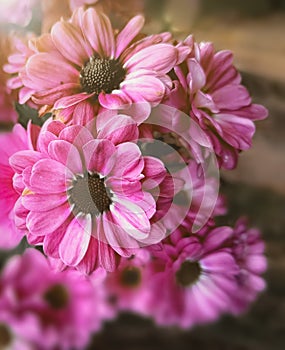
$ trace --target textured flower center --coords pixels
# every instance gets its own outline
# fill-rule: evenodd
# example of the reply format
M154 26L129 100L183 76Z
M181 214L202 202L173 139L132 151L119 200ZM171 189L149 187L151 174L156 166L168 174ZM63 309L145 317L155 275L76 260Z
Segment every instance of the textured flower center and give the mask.
M87 214L91 214L97 216L108 210L112 202L111 199L112 194L108 190L105 185L104 179L97 174L86 173L83 177L78 177L73 181L73 186L69 192L69 200L72 206L74 204L74 209L75 215L79 213Z
M126 287L132 287L130 288L136 287L140 284L141 280L141 273L139 269L135 267L126 267L121 273L120 280L122 285Z
M195 283L199 278L202 272L201 267L199 263L195 261L184 261L181 266L179 270L176 273L176 279L179 284L183 287L187 287Z
M12 341L12 335L8 328L5 324L0 324L0 349L4 348L10 345Z
M65 308L67 305L69 300L69 296L67 291L65 287L61 284L57 284L53 286L45 293L44 298L47 302L51 308L56 309L56 310Z
M114 90L119 88L120 83L124 80L126 73L120 62L114 59L104 58L93 56L84 66L81 70L80 75L80 81L83 91L89 93L94 93L98 96L101 92L110 93Z

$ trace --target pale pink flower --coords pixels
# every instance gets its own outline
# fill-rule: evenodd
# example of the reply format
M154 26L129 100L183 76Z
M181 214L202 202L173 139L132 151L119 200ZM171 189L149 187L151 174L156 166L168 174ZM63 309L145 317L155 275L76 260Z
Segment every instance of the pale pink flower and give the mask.
M49 121L44 125L38 139L38 151L18 152L10 158L11 166L22 179L23 191L22 200L23 208L22 221L26 220L26 225L30 233L29 240L33 237L39 238L38 245L43 241L44 252L49 256L60 259L67 265L72 266L89 273L99 266L103 266L107 270L114 270L119 256L129 257L141 245L157 242L164 236L164 229L161 225L150 222L156 211L156 202L150 191L162 181L166 173L164 166L159 160L151 157L143 157L139 148L135 143L128 141L138 139L138 127L130 117L117 115L96 130L93 126L93 135L87 127L75 126L66 127L63 123L56 121Z
M105 317L104 310L104 301L99 294L100 285L97 285L97 289L93 288L91 281L76 270L66 270L60 273L52 270L46 258L41 253L34 249L29 249L21 256L14 256L9 260L0 277L0 315L6 315L5 319L0 316L0 321L6 328L7 334L9 331L11 345L14 339L31 344L30 349L78 349L84 348L88 343L92 332L99 330Z
M150 247L153 258L153 275L149 283L153 296L151 314L159 325L178 325L183 328L187 328L197 324L213 321L217 320L220 315L231 310L231 296L237 292L237 287L235 277L238 271L238 267L230 249L223 248L223 241L232 235L232 229L226 227L223 227L212 230L205 240L201 240L199 236L190 236L185 231L177 230L161 243Z
M71 10L73 11L77 8L85 5L95 5L99 1L101 0L69 0Z
M252 142L252 138L255 131L254 121L266 118L268 113L266 109L261 105L253 104L248 91L241 83L241 77L237 70L233 64L233 54L229 51L220 51L216 52L212 43L196 43L191 35L182 44L191 47L191 53L186 61L186 65L175 67L176 80L175 87L166 103L183 110L189 114L207 134L219 159L220 165L225 168L231 169L236 166L239 151L250 149Z
M21 125L17 124L14 127L12 132L4 133L0 135L0 148L1 152L0 165L0 241L0 248L5 249L9 249L17 246L24 234L24 232L18 222L17 229L15 225L16 214L15 210L21 200L21 193L17 186L18 179L9 163L9 157L15 153L22 150L32 149L33 145L32 142L36 139L39 128L29 123L28 130L27 132Z
M116 109L124 105L129 105L135 102L146 101L154 105L159 103L172 86L171 79L166 75L173 67L183 61L189 51L188 47L175 47L170 42L170 34L166 33L151 36L138 40L138 36L144 24L143 16L137 16L130 20L124 28L118 33L114 30L108 17L90 7L85 13L82 9L75 11L70 21L59 21L52 28L44 49L29 58L22 79L26 87L35 91L32 100L39 105L49 105L53 111L59 111L59 115L67 122L71 121L73 116L85 114L91 121L99 105L108 109Z

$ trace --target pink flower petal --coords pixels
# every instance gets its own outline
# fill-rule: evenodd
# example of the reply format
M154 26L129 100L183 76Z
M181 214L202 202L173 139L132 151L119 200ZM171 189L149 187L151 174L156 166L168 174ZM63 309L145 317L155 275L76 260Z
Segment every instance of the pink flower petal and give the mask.
M100 140L97 139L90 141L83 147L83 151L86 163L86 167L89 171L93 172L98 173L105 176L112 170L114 163L114 158L113 156L116 151L115 146L108 140Z
M110 58L114 57L115 49L115 43L113 31L109 18L103 14L97 12L93 9L89 8L84 14L82 26L86 37L95 51L95 52L99 53L102 57L110 57Z
M64 97L60 99L54 104L54 108L56 109L60 109L70 107L75 105L79 103L88 99L94 95L92 94L88 94L84 92L82 93L78 93L74 95Z
M144 165L143 174L145 175L146 179L143 183L143 187L146 189L150 189L155 187L159 185L162 182L166 175L166 170L164 165L160 160L153 157L144 157Z
M133 17L122 30L118 35L116 39L116 51L115 58L118 58L121 54L128 46L131 42L139 33L143 27L144 25L144 17L140 15Z
M30 189L35 192L42 194L58 193L65 192L68 186L68 182L73 178L73 175L67 167L56 161L51 159L44 159L37 162L33 167L31 176L30 181Z
M39 104L44 105L44 104L53 106L52 105L58 100L66 96L72 95L80 91L81 87L79 84L73 83L65 83L67 84L62 84L52 89L37 92L33 94L32 100L37 104Z
M49 211L39 212L35 212L31 211L27 216L27 220L26 225L31 234L39 236L49 234L53 232L59 228L65 221L69 216L71 212L71 209L68 203L63 204ZM46 201L48 198L46 195Z
M85 41L82 33L78 31L76 27L71 23L64 21L59 21L53 26L51 31L51 35L56 47L65 58L73 63L74 63L81 68L88 59L90 52L90 48L86 47Z
M94 119L95 115L95 109L91 102L92 101L84 100L76 105L73 114L73 123L76 124L81 125L85 125L90 121Z
M31 211L38 212L45 212L57 207L61 205L66 202L68 201L67 197L65 193L61 193L63 194L49 194L48 196L45 194L29 194L22 196L22 202L25 208Z
M127 106L131 103L131 99L122 91L118 90L114 90L111 94L101 93L99 94L98 98L99 102L104 108L111 109L118 109Z
M73 125L68 127L67 127L62 130L59 135L59 138L68 142L72 144L78 148L80 150L82 149L85 144L94 139L94 138L91 133L88 129L82 126L78 125Z
M83 167L80 155L76 147L70 143L66 141L62 140L55 140L50 143L48 147L48 151L51 158L58 161L59 162L64 165L69 169L75 174L82 174L83 172Z
M217 106L221 109L234 110L244 107L250 104L251 103L251 99L248 92L246 88L240 85L229 85L213 92L212 95L213 100Z
M201 260L202 266L204 270L222 273L226 272L230 273L231 270L233 273L238 271L233 256L228 253L224 252L216 252L205 257Z
M136 53L130 58L125 62L124 67L129 71L127 72L132 72L139 69L144 69L154 71L161 74L164 74L170 71L175 65L177 61L178 53L176 48L169 44L162 43L156 45L147 47Z
M137 125L130 117L123 115L117 115L112 118L110 118L99 132L97 137L100 139L107 139L111 141L114 145L121 143L129 141L137 140L139 133Z
M205 86L206 82L206 77L203 69L199 63L194 59L189 59L187 62L189 73L187 79L189 82L190 91L194 93L198 90L203 88Z
M52 54L44 53L41 53L31 56L26 65L26 69L28 76L31 80L31 87L28 82L28 87L37 89L37 91L54 88L60 85L68 83L77 83L79 78L79 73L74 67L58 57Z
M43 157L40 153L40 152L29 150L25 151L20 151L12 155L9 160L10 166L16 171L14 172L20 173L27 167L32 166Z
M112 176L119 178L124 178L129 179L133 181L142 178L141 174L144 166L144 161L139 148L137 145L129 142L127 142L117 146L116 157L116 162L113 168L112 172Z
M83 218L75 217L71 222L68 227L62 240L59 247L59 253L62 260L65 264L71 266L75 266L81 262L87 251L91 237L92 225L91 216L87 214L87 216Z

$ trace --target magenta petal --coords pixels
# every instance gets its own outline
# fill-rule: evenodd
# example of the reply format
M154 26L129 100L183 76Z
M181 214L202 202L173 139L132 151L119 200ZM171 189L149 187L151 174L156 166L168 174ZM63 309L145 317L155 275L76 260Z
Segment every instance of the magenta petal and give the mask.
M60 99L54 104L54 108L56 109L60 109L70 107L75 105L93 96L93 94L88 94L84 92L82 93L78 93L74 95L64 97Z
M87 251L84 257L81 261L76 267L80 272L85 274L89 274L95 270L95 269L98 265L98 242L96 238L91 237Z
M78 148L80 151L84 145L90 141L94 139L94 138L91 133L88 129L82 126L78 125L74 125L67 127L60 132L59 137L59 138L68 142L72 144Z
M75 174L79 174L83 173L83 168L81 158L79 152L75 146L68 142L63 140L55 140L50 143L48 149L49 154L51 158L56 160L67 167L69 169Z
M72 179L73 175L67 167L56 161L51 159L44 159L37 162L33 167L31 176L30 181L30 189L34 192L41 194L60 193L65 192L68 186L68 182Z
M109 119L103 127L98 133L98 139L106 139L110 140L113 144L117 144L129 141L137 140L139 135L139 131L136 123L130 117L123 115L117 115L114 117Z
M128 46L144 26L144 17L140 15L133 17L121 31L118 35L116 39L116 49L115 58L118 58L121 54Z
M83 218L75 217L71 222L68 227L62 240L59 247L59 253L62 260L65 264L71 266L75 266L81 262L87 251L89 244L91 236L92 226L91 216L87 214L87 216Z
M160 44L154 45L147 47L136 53L129 59L125 62L124 67L130 72L140 69L145 69L154 71L161 74L164 74L170 71L175 65L178 57L178 53L176 48L169 44L162 43Z
M112 170L114 163L114 158L113 156L116 150L114 145L108 140L101 140L95 139L90 141L83 147L83 151L86 163L86 167L89 171L98 173L105 176Z
M225 241L230 239L233 233L233 229L229 227L218 227L220 228L213 229L207 236L205 240L204 245L205 250L209 251L213 251L222 245Z
M250 104L251 103L251 99L248 92L246 88L240 85L228 85L224 87L217 90L212 93L212 98L215 103L219 108L220 109L235 110L246 106Z
M41 212L30 212L27 217L27 227L31 234L36 235L45 235L53 232L61 226L65 221L71 213L71 209L68 203L67 203L52 209L53 210ZM48 196L47 199L48 201Z
M146 189L150 189L155 187L159 185L162 182L166 175L166 170L164 165L160 160L153 157L146 156L148 157L144 157L144 164L143 175L144 173L146 179L143 183L143 187Z
M205 86L206 82L206 77L204 72L200 64L194 59L189 59L187 62L189 73L188 77L190 90L193 93L197 92L198 90L203 88Z
M123 200L121 199L117 202L113 203L114 207L111 211L115 223L122 227L123 230L128 234L138 240L145 239L149 235L150 229L150 223L148 218L144 210L140 207L132 202L128 200Z
M144 166L144 161L139 148L137 145L129 142L127 142L117 146L116 157L116 162L114 166L112 171L112 175L117 178L124 177L133 181L142 178L141 174Z
M22 196L22 202L25 208L31 211L38 212L45 212L57 207L61 205L66 202L67 202L67 195L64 193L61 193L57 194L50 194L49 193L48 198L46 194L29 194Z
M81 125L85 125L90 121L94 119L95 115L94 105L92 105L91 101L85 100L76 105L74 109L73 116L73 123L76 124Z
M118 90L113 90L112 93L108 94L104 93L100 93L98 99L100 103L104 108L111 109L118 109L125 106L129 105L131 103L131 99L122 91Z
M44 239L43 246L44 252L47 256L55 258L60 258L59 253L59 246L65 234L68 225L68 221L62 225L56 230L50 234L45 236Z
M10 157L9 162L11 166L15 171L15 172L20 173L26 168L33 165L42 158L42 156L39 152L30 150L23 150L25 151L20 151L14 154Z
M138 102L146 101L154 103L159 103L163 97L165 93L165 86L162 81L155 76L148 75L146 76L141 75L141 76L131 78L128 75L126 79L122 84L121 82L121 87L123 91L131 97L133 101Z
M234 272L238 272L237 267L235 262L233 256L228 253L224 252L216 252L205 257L201 260L203 268L204 269L208 271L213 271L223 273L225 272L230 273L230 271Z

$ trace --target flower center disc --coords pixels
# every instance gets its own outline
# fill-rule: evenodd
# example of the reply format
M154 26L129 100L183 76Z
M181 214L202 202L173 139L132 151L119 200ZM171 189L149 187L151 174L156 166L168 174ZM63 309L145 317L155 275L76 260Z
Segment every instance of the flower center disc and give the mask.
M112 202L111 199L111 194L105 186L104 179L100 178L98 174L91 174L87 173L83 177L79 177L73 182L73 186L69 192L69 200L72 206L74 204L74 212L76 216L79 213L87 214L91 214L97 216L108 210Z
M0 324L0 349L7 347L12 341L12 336L7 326L3 324Z
M85 64L80 73L80 81L83 91L89 93L94 93L98 96L101 92L110 93L114 90L119 88L120 83L124 80L126 73L120 62L114 59L102 58L94 56Z
M183 287L187 287L195 283L199 278L201 274L201 268L199 263L195 261L184 261L181 266L179 270L176 273L176 279L179 284Z
M68 304L69 296L67 291L65 287L59 284L57 284L53 286L45 293L44 298L47 302L51 308L56 309L56 310L64 308Z
M122 285L127 287L131 287L131 288L135 287L139 285L141 280L141 273L139 269L135 267L126 267L122 272L120 278Z

